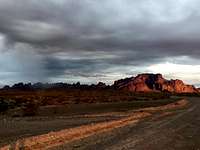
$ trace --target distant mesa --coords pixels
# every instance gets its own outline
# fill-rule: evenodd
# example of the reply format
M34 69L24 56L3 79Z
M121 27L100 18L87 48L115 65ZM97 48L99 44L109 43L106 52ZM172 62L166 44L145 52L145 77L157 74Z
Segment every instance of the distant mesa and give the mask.
M151 74L145 73L147 74L140 74L135 77L132 77L119 80L114 82L114 86L116 89L120 89L129 91L134 92L161 92L180 93L195 93L199 92L199 89L197 89L193 86L184 84L182 80L177 80L179 79L173 80L165 80L161 74Z
M80 82L74 83L75 84L61 83L34 83L36 84L26 83L28 84L20 83L15 84L12 86L6 86L2 89L4 90L31 90L52 89L56 89L54 90L61 89L72 89L89 90L93 89L97 90L102 89L108 89L123 90L133 92L159 92L180 93L199 93L200 89L198 89L191 85L187 85L181 80L175 79L177 80L168 80L164 78L161 74L157 74L143 73L145 74L140 74L135 77L132 77L119 80L114 82L114 84L110 86L102 82L100 82L96 84L86 85L88 84L80 84Z

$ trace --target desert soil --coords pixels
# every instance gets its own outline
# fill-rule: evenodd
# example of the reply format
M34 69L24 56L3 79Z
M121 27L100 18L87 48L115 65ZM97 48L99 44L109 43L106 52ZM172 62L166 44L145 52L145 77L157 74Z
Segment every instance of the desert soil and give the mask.
M200 98L187 98L189 101L189 105L183 109L179 109L165 112L159 114L155 114L152 116L136 124L130 124L126 126L113 130L109 132L97 134L84 139L80 140L54 148L55 150L59 149L60 150L64 149L71 150L96 150L94 149L101 150L200 150Z
M74 141L60 144L54 148L50 147L52 149L65 149L69 150L73 149L88 150L100 149L117 150L126 149L147 150L173 149L190 150L198 150L200 143L200 128L199 124L200 119L199 115L200 111L200 102L198 98L189 98L190 103L183 107L176 109L169 109L174 108L175 104L168 107L162 105L161 110L158 106L157 109L152 108L142 109L146 112L137 112L140 113L148 113L148 112L152 115L138 122L138 120L134 121L134 111L128 109L128 111L116 112L103 113L97 114L77 115L74 117L66 116L60 120L60 124L63 120L67 121L62 125L56 126L67 130L59 133L64 135L59 141L67 137L64 133L70 133L66 128L76 127L81 125L86 124L90 126L91 123L104 122L108 122L105 124L103 123L97 128L93 125L94 130L98 131L97 134L92 134L89 136L82 136L85 138L78 138ZM49 124L56 124L57 120L51 118L48 122L44 121L49 129ZM3 137L4 140L3 145L13 138L12 136L7 136L6 140L6 131ZM44 126L41 126L42 130L36 134L37 129L33 129L35 135L44 133ZM106 131L102 126L115 126ZM51 129L59 130L59 128L55 128L55 126L52 126ZM99 132L102 128L105 132ZM14 135L19 138L19 135L17 136L11 133L10 135ZM15 133L16 129L12 131ZM38 122L42 122L39 119ZM56 123L52 123L53 120ZM37 127L38 123L35 124Z
M0 115L0 147L7 144L11 143L19 139L32 136L38 135L60 130L65 129L76 127L89 124L102 122L107 121L117 120L128 116L127 112L143 107L157 106L166 104L174 101L174 99L165 99L167 100L145 101L121 102L117 103L87 104L70 105L64 106L58 106L42 107L39 111L37 116L31 117L9 117L9 113L4 115Z

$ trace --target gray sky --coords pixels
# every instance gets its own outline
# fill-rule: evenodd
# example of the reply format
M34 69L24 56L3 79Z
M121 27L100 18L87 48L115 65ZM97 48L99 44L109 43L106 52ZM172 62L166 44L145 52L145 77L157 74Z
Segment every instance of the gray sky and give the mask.
M167 78L179 78L183 80L187 83L198 85L200 82L200 63L199 59L200 55L200 1L196 0L115 0L13 0L0 0L0 84L10 84L14 82L24 81L39 82L56 82L60 81L67 82L73 82L80 81L84 83L93 83L100 81L111 83L115 80L140 73L147 72L162 73Z

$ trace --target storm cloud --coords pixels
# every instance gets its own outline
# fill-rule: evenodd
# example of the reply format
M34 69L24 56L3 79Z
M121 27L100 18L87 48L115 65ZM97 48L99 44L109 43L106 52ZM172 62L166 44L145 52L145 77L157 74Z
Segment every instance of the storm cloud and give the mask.
M199 65L200 49L200 32L199 28L200 24L200 2L197 0L167 0L163 1L157 0L68 0L45 0L41 1L37 0L0 0L0 49L1 57L0 66L5 66L0 68L0 79L2 83L10 83L7 81L30 81L34 82L41 81L49 82L62 81L74 81L81 80L87 82L95 82L98 80L104 80L109 83L116 79L129 75L145 72L154 71L148 69L153 65L165 63L173 63L181 65ZM174 76L173 72L168 73L164 72L167 76ZM194 83L195 85L200 78L198 75Z

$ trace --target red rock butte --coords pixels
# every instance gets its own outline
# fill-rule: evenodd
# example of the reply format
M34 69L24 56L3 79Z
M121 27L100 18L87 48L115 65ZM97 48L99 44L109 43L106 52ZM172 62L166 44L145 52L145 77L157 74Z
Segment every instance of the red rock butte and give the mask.
M134 92L162 92L179 93L196 93L199 91L192 85L187 85L181 80L175 79L177 80L168 80L164 78L163 77L161 74L152 74L147 73L143 74L140 74L135 77L132 77L119 80L114 82L114 87L118 89L126 90Z

